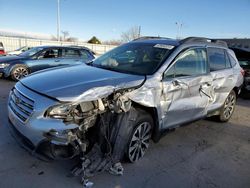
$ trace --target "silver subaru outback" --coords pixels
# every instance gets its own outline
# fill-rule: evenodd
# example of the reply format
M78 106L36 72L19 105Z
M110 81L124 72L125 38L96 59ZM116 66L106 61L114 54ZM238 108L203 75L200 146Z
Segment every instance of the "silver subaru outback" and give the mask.
M242 70L232 50L228 49L226 42L202 38L192 37L181 40L176 40L154 37L143 37L118 47L85 65L69 66L36 73L19 81L11 91L9 97L8 108L10 124L19 139L29 149L52 158L71 158L77 155L81 156L83 165L82 170L92 173L108 168L125 158L133 163L143 157L149 145L150 138L157 143L164 132L197 120L212 116L222 122L228 121L234 112L236 100L243 82Z

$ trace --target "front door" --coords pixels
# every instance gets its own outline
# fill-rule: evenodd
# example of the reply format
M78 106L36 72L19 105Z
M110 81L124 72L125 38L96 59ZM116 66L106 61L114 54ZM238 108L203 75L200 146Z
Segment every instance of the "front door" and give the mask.
M163 87L161 102L162 111L164 126L166 128L179 125L205 116L207 112L207 108L209 104L212 100L213 91L212 86L212 78L208 70L207 56L205 48L192 48L186 50L179 54L175 61L171 65L164 74L162 83Z
M27 64L30 68L31 72L33 72L49 68L52 68L60 65L61 64L60 59L61 53L61 49L57 48L49 48L45 50L44 50L40 53L35 58L28 61L27 60Z

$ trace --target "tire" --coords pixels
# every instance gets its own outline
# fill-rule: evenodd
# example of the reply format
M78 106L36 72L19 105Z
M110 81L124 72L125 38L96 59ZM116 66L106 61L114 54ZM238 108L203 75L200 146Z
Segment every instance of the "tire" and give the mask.
M129 162L133 163L137 161L143 157L145 153L149 146L149 142L151 138L152 134L153 122L151 115L144 111L140 110L139 110L137 118L133 126L134 127L130 134L127 146L127 150L125 154L127 159L129 160Z
M229 120L231 117L234 111L236 103L236 94L234 90L232 90L227 97L225 101L223 106L220 111L220 115L218 116L218 120L221 122L225 122L229 121Z
M21 78L26 77L29 73L29 71L27 67L23 65L19 65L15 66L11 72L11 79L15 81L19 81Z

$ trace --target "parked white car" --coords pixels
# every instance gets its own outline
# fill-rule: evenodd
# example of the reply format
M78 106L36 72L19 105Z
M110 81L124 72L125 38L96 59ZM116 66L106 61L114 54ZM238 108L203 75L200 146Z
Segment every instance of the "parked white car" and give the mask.
M18 55L32 48L33 47L24 46L22 47L17 49L13 51L8 52L7 54L10 55Z

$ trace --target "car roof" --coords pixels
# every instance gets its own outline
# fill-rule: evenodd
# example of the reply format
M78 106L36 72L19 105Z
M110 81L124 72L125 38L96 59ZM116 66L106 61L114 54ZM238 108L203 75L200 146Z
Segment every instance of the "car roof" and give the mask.
M45 45L43 46L36 46L37 48L41 47L39 48L64 48L79 49L85 49L91 51L89 48L82 46L66 46L52 45Z
M156 38L156 37L151 38L141 37L143 38L139 38L132 41L131 43L140 43L155 44L164 44L169 45L176 46L180 45L178 40L166 38Z
M184 44L192 46L195 45L206 45L210 46L219 47L228 48L227 43L223 41L219 40L212 39L199 37L189 37L181 40L175 39L166 38L160 37L140 37L140 38L133 40L132 43L139 43L158 44L163 44L175 46L179 46Z

